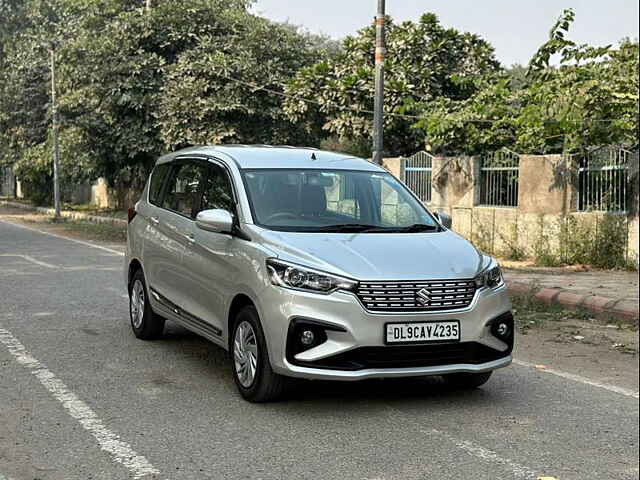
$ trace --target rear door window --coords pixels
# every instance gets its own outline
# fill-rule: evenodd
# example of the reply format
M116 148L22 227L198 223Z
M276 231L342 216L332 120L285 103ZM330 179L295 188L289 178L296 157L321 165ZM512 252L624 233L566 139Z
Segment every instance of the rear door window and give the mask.
M162 207L193 219L197 210L198 212L200 201L200 193L206 171L206 163L195 160L189 160L177 163L174 167L169 179L162 201Z

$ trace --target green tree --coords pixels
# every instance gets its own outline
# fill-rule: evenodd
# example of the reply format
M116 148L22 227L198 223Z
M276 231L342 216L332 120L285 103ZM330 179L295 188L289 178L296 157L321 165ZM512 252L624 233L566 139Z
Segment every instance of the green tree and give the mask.
M523 106L518 119L519 131L516 147L521 150L539 153L570 153L579 152L594 146L606 144L636 144L638 125L638 42L624 40L616 51L609 46L599 47L577 44L566 37L575 16L572 10L566 10L553 27L548 41L541 46L530 62L528 76L531 82L524 94ZM558 66L552 64L552 59L558 59Z
M424 14L419 21L396 24L388 19L387 44L385 110L387 114L385 121L386 153L395 155L412 153L424 146L424 134L412 128L413 121L393 114L411 114L420 110L420 102L430 102L440 98L463 100L469 98L477 89L477 78L500 69L491 46L478 36L443 27L434 14ZM284 105L290 118L317 135L320 127L326 135L358 142L372 137L372 116L375 68L374 63L374 51L375 27L369 26L344 40L341 51L333 57L301 70L291 82L286 92L292 96ZM309 98L313 103L303 101Z
M623 40L617 49L577 44L567 37L574 18L573 10L566 10L551 29L549 40L542 45L532 59L525 76L520 66L506 72L486 76L477 83L477 91L468 99L441 98L420 103L421 119L413 125L417 130L425 132L428 144L437 152L455 154L460 153L475 154L506 147L528 153L577 153L598 145L611 144L638 145L638 41Z
M227 33L212 32L201 37L199 44L179 57L178 61L167 68L166 82L162 90L158 118L163 144L170 149L192 144L249 143L317 145L320 140L309 136L301 126L289 120L283 111L283 85L302 68L312 64L324 55L324 46L313 47L310 36L302 35L290 26L277 24L262 18L231 11L227 16L216 15L216 20Z
M478 82L478 92L468 99L458 100L440 98L430 102L421 103L422 118L414 123L413 127L425 135L428 149L434 153L449 155L465 154L472 155L495 150L515 143L517 135L517 114L521 99L518 91L514 90L512 80L508 74L497 74Z
M57 49L57 68L62 71L65 65L58 50L81 31L81 19L87 10L111 6L111 10L127 3L114 1L91 2L87 0L57 0L49 2L41 0L27 0L23 2L13 2L9 0L0 3L0 9L11 26L0 20L0 116L0 162L13 165L15 172L23 182L23 186L34 200L45 203L50 201L52 168L50 151L48 147L51 122L51 104L50 49ZM80 158L86 158L86 146L83 133L76 128L62 115L61 148L71 160L70 166L81 166ZM91 170L87 168L64 168L62 182L70 184L87 179Z
M276 24L248 13L249 0L157 0L149 12L144 7L144 1L106 0L27 0L23 9L18 9L19 3L1 3L0 7L24 20L12 44L0 38L2 48L8 45L9 54L0 66L0 126L8 148L2 157L16 162L16 169L25 181L43 180L31 191L41 190L50 183L51 165L47 152L50 121L48 48L56 46L62 153L81 168L62 169L66 181L73 182L101 175L121 191L140 188L153 162L164 151L193 143L216 142L279 143L319 143L282 114L283 86L299 69L324 58L332 44L325 39L299 32L291 26ZM274 93L251 87L254 83L268 86ZM0 22L0 32L8 31L7 24Z

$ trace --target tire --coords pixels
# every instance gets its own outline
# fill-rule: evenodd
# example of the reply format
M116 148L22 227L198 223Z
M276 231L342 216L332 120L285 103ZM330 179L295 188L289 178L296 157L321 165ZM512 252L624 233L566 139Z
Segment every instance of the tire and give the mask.
M140 268L133 275L129 288L129 310L131 326L136 337L143 340L150 340L159 338L163 332L165 323L165 319L154 313L151 307L149 300L148 292L143 272Z
M234 322L230 344L230 350L234 380L241 395L245 400L254 403L263 403L277 400L282 396L288 379L273 372L270 362L266 342L257 311L254 306L247 306L238 313Z
M475 389L485 384L490 378L493 372L489 371L490 372L474 373L459 373L444 375L443 377L446 383L450 386L457 389Z

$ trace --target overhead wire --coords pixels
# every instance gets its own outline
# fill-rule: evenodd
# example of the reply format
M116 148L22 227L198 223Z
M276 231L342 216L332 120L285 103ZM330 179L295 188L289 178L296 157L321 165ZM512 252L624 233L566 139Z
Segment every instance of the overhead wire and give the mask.
M241 80L215 71L214 74L226 80L258 90L261 90L287 99L315 105L322 107L330 106L335 109L365 114L374 115L374 111L354 106L340 105L334 102L323 102L276 90L272 88L252 82ZM578 120L566 119L562 120L552 119L548 119L543 121L562 123L560 122L581 123L599 123L597 122L610 123L621 120L619 119L586 119ZM392 112L385 112L385 116L413 120L424 120L425 116L403 114ZM454 121L465 123L495 123L503 121L505 119L454 119ZM278 84L279 87L286 89L286 85Z

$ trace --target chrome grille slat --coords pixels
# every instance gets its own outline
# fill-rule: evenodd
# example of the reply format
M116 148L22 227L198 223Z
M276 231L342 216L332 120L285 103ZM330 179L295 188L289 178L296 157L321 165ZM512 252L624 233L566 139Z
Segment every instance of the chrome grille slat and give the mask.
M357 295L367 310L381 312L432 312L459 309L468 307L474 299L476 292L475 281L469 280L400 281L378 282L361 282L358 287ZM419 302L417 295L423 289L428 290L430 299L429 305L424 305Z

